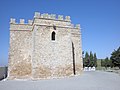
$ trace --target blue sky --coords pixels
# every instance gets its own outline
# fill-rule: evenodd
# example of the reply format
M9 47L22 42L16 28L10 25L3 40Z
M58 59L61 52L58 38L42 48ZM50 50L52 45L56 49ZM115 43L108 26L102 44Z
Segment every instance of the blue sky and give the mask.
M120 45L120 0L0 0L0 66L3 65L7 65L8 61L9 41L9 21L11 17L17 19L17 21L18 23L20 18L24 18L26 21L33 18L35 10L41 13L43 13L58 14L66 16L67 15L71 16L72 23L76 24L79 23L81 24L82 31L81 29L82 35L82 47L84 51L90 51L95 52L97 53L97 57L100 58L110 57L111 52L115 49L117 49Z

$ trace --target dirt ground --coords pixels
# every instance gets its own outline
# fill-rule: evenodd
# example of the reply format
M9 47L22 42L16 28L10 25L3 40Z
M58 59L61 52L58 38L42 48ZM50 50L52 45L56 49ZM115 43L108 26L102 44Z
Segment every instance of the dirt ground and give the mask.
M84 72L81 76L77 76L68 78L55 79L45 80L31 81L33 80L12 80L0 81L0 90L120 90L120 75L115 73L110 72L96 71L87 71L89 72Z

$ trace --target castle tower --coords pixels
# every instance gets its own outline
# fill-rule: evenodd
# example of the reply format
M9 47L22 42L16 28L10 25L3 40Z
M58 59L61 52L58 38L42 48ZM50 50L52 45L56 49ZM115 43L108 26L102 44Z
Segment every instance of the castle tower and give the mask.
M65 77L75 75L80 75L83 69L82 66L82 55L81 42L81 38L80 25L76 25L75 28L73 24L71 24L70 16L66 16L64 19L62 15L58 15L57 19L55 14L48 15L50 14L40 14L39 12L35 12L35 14L33 20L28 20L28 23L24 23L24 19L20 19L20 24L16 23L15 19L11 19L10 24L10 43L9 58L8 75L8 79L41 79L54 78Z

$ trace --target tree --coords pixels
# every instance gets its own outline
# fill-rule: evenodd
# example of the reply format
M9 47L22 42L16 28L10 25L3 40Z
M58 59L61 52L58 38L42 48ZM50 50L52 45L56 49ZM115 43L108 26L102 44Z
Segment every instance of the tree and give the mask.
M90 60L88 52L86 52L85 55L83 62L83 66L85 67L89 67L89 64Z
M120 46L118 49L113 51L110 58L111 59L114 66L115 68L116 66L119 67L120 70Z
M105 65L104 59L101 59L101 66L104 67Z
M110 67L109 60L109 58L107 56L104 61L104 65L107 70L107 67Z
M112 61L107 57L106 58L101 60L101 66L106 68L107 70L107 67L113 67Z
M88 52L86 52L84 57L84 52L82 52L83 56L83 66L86 67L91 67L95 66L96 68L97 64L97 57L95 52L93 56L93 54L91 50L89 55L89 53Z
M97 57L95 52L93 56L94 66L97 67Z
M94 61L92 52L90 50L90 65L88 66L93 67L94 65Z

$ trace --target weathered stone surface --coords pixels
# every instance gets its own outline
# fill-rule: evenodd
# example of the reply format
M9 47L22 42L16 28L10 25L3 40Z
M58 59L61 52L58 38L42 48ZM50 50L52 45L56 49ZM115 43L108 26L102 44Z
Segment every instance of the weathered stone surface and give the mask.
M10 24L15 24L16 22L14 18L11 18L10 20Z
M24 24L25 20L24 22L24 19L20 19L20 24Z
M41 18L39 13L35 13L34 19L33 23L31 20L28 24L19 23L21 24L11 23L10 26L10 42L9 59L8 78L11 79L40 79L55 78L72 76L72 75L76 74L78 75L82 73L82 58L81 39L81 32L79 31L80 27L79 28L73 27L73 25L67 20L70 20L70 17L66 17L67 21L63 20L62 18L63 16L59 17L60 20L53 18L54 14L51 20L51 17L47 14L41 14ZM52 40L52 35L53 31L55 34L55 40Z
M11 32L13 30L17 31L18 30L22 30L20 31L24 30L22 31L28 30L29 31L33 29L33 26L28 24L11 24L10 27Z
M31 60L31 51L32 45L31 41L32 37L31 38L32 34L30 31L10 31L10 46L9 57L9 61L8 76L12 76L13 78L20 77L26 77L31 76L32 68L31 63L32 65Z

